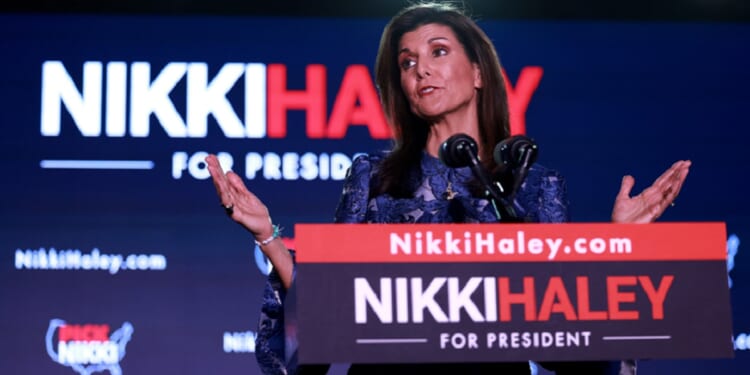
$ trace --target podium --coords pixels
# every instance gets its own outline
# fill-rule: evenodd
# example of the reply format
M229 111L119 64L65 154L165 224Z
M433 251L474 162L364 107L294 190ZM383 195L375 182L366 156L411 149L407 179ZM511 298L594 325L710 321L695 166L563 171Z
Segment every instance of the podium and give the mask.
M287 296L286 309L287 356L294 354L298 363L382 363L564 361L676 358L724 358L733 356L731 317L725 251L726 232L724 223L568 224L308 224L296 225L297 269L295 285Z

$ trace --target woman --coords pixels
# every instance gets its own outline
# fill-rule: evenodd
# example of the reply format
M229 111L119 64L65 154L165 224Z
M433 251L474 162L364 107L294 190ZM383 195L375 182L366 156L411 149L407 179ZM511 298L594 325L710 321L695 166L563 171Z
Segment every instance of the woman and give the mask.
M443 4L420 4L405 8L387 25L382 36L375 68L383 108L394 132L395 146L387 155L369 155L355 159L349 171L335 217L338 223L378 223L497 222L495 211L488 201L480 196L469 168L447 168L437 158L440 145L453 134L464 133L477 140L479 155L485 168L499 179L502 175L492 156L494 145L509 136L507 96L496 51L486 34L469 18L451 6ZM275 269L266 292L256 354L265 373L284 373L283 359L283 293L293 282L293 255L278 238L278 227L274 226L265 205L246 188L240 177L231 172L223 173L214 155L206 160L221 201L231 217L251 232ZM638 196L629 197L635 180L625 175L611 215L614 222L643 223L655 220L676 197L688 173L690 161L678 161ZM565 185L561 175L535 164L512 202L517 214L532 222L563 222L568 220ZM413 365L353 365L349 373L474 373L529 374L528 363L503 363L499 364ZM550 369L557 369L559 373L604 373L617 368L606 362L547 364Z

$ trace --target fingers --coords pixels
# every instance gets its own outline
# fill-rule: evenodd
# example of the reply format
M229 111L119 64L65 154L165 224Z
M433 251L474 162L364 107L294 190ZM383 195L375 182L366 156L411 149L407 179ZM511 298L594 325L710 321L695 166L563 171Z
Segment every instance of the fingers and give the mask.
M675 163L656 180L653 186L658 189L662 196L662 203L666 206L672 203L679 193L684 182L688 174L691 163L690 161L679 161Z
M226 175L226 179L228 182L228 188L231 192L232 197L233 197L238 201L243 201L237 203L246 203L251 206L257 205L260 201L246 186L241 178L235 173L230 171Z
M655 220L675 201L688 174L691 161L681 161L675 163L656 180L652 186L651 196L649 200L651 203L651 210Z
M215 155L211 154L205 158L205 160L215 188L218 196L222 205L227 206L233 205L234 201L231 192L226 176L222 169L218 159Z
M687 177L691 163L690 161L682 161L677 171L673 174L672 183L673 187L674 195L673 199L677 197Z
M267 210L259 198L249 190L247 188L242 179L236 174L236 173L229 171L226 175L226 180L227 178L229 188L231 192L231 196L235 199L234 203L241 207L242 212L246 213L253 216L268 216Z
M224 174L221 168L220 163L216 155L212 154L210 154L205 158L204 162L205 161L208 167L210 173L212 177L216 177Z
M232 191L238 193L249 193L249 191L242 180L237 174L230 171L226 173L226 178Z
M652 185L655 189L656 188L661 191L666 191L669 186L669 182L673 177L675 172L679 170L679 166L681 163L681 161L676 162L665 171L656 179Z
M685 161L681 160L676 162L656 179L653 185L661 189L665 190L670 187L674 190L673 184L677 182L681 183L687 175L688 170L691 163L690 161Z
M616 198L618 200L627 199L630 197L630 193L633 187L635 182L633 177L629 175L623 176L620 190Z

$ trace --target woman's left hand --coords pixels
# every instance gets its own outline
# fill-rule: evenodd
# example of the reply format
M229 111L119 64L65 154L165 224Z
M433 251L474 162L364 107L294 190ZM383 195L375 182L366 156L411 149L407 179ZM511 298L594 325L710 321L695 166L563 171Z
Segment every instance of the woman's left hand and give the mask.
M691 161L677 161L659 177L655 181L652 185L644 190L638 195L630 198L630 193L635 183L634 178L628 175L623 177L620 191L616 197L612 213L612 221L616 223L647 223L655 220L671 205L677 196L688 174Z

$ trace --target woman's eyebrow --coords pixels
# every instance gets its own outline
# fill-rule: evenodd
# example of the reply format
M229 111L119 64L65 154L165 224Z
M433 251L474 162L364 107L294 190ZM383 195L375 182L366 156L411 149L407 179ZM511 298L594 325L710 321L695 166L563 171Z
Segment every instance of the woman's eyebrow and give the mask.
M428 43L431 43L440 40L450 40L446 37L435 37L428 40ZM399 50L399 54L406 52L410 52L410 49L406 47L403 47L403 48Z

